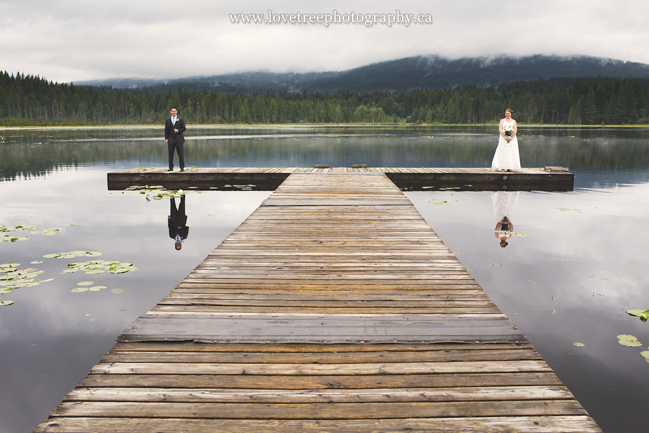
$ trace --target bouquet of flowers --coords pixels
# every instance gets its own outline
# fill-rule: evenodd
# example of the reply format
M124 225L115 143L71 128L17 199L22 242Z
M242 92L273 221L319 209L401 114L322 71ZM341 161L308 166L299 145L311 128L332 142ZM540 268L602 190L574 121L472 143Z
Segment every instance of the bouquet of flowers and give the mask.
M504 125L503 128L504 132L506 136L513 136L514 130L514 129L513 125L509 124L510 125Z

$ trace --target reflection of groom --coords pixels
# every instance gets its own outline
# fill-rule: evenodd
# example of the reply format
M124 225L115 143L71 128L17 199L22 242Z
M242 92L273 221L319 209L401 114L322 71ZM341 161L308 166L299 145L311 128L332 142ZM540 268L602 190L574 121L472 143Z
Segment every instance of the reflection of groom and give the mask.
M180 171L184 171L184 141L185 141L183 133L186 129L184 120L181 117L177 116L177 109L173 106L170 111L171 117L167 118L165 124L165 140L168 145L169 163L169 171L173 171L174 163L173 165L174 150L178 151Z
M175 239L175 249L179 251L182 247L182 240L187 239L189 227L186 226L187 218L185 211L185 196L181 195L180 204L177 209L176 206L175 198L170 198L170 213L168 220L169 234L170 238Z

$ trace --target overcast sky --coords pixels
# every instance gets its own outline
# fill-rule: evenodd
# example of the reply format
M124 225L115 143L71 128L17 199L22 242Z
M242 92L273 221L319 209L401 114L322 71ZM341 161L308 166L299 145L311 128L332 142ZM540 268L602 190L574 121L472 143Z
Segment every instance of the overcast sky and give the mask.
M451 58L501 55L578 54L649 63L649 3L645 0L551 0L493 1L489 0L367 1L328 1L310 2L285 0L223 2L218 0L0 0L3 12L0 16L0 70L37 75L61 82L123 77L173 78L247 71L297 72L345 70L371 63L417 55L435 54ZM429 14L434 24L391 25L339 24L232 24L229 14L240 13L285 13L339 14L352 20L351 14L384 13L386 21L397 9L404 14Z

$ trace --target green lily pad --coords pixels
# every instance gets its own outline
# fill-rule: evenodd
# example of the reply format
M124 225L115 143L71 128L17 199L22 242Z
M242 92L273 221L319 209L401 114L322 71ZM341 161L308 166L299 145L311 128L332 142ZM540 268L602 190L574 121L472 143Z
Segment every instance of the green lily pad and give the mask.
M62 258L66 259L71 258L82 257L86 256L91 257L99 256L102 254L99 252L91 252L78 250L74 251L59 253L53 253L42 256L45 258Z
M41 279L40 283L52 281L54 279L52 278L48 278L50 279L42 280Z
M111 292L115 294L122 294L123 292L123 290L118 288L113 288L115 289L111 289Z
M87 289L90 291L97 292L101 290L101 289L105 289L108 287L106 286L94 286Z
M13 301L0 301L0 306L8 306L13 304L15 302Z
M4 287L0 290L0 294L4 293L8 293L16 289L27 287L34 287L40 284L42 281L34 281L34 278L43 273L44 271L33 268L18 270L19 263L15 262L10 263L5 263L0 266L0 286Z
M39 264L44 262L41 260L38 260L30 262L30 264Z
M579 209L562 208L564 207L560 208L554 208L561 211L568 212L570 211L578 213L584 213Z
M631 310L626 310L627 314L631 315L632 316L640 317L640 318L643 322L647 322L649 318L649 310L633 309L629 309Z
M71 292L76 293L85 292L89 290L88 288L84 287L79 287L72 289Z
M573 342L573 344L572 342L573 346L580 347L585 347L585 344L578 342Z
M89 286L94 284L94 282L90 281L83 281L85 282L81 282L77 283L77 285L82 286Z
M36 230L38 226L34 225L17 225L15 226L0 226L0 232L23 231L29 231Z
M55 235L56 233L60 231L60 229L56 228L50 228L52 229L47 229L39 231L32 231L31 234L41 234L51 236Z
M638 347L642 346L642 343L638 341L636 337L632 335L626 334L622 334L617 336L619 344L626 346L633 347Z
M13 237L8 235L4 235L0 237L0 241L3 242L15 242L25 240L30 238L28 237Z
M639 354L645 358L649 359L649 351L644 351Z
M71 223L70 223L68 224L63 224L63 226L70 227L75 225Z
M77 263L68 263L68 269L63 271L62 273L73 273L81 270L87 274L99 274L107 272L112 273L124 273L138 270L132 263L115 261L96 260L98 261L92 261Z

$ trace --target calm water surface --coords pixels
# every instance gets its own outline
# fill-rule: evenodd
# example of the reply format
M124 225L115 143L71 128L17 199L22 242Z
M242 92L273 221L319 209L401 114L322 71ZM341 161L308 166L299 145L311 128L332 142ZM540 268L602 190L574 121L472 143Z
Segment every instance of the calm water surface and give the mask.
M0 263L20 262L19 269L31 268L43 271L35 280L54 279L34 287L25 287L0 295L0 301L13 301L13 305L0 307L0 432L27 432L41 422L114 344L114 339L126 325L156 304L271 193L267 192L195 192L186 195L189 235L181 251L175 251L167 229L170 200L147 200L143 194L106 191L106 172L141 166L164 166L167 152L159 129L142 129L0 130L0 226L35 225L37 230L3 233L30 239L0 243ZM503 249L493 233L504 198L489 192L407 192L420 212L499 306L523 332L605 432L645 431L649 423L649 364L639 353L649 348L649 324L627 315L625 309L649 309L646 247L649 243L649 131L645 130L520 129L519 136L523 166L564 165L577 174L574 193L522 192L504 199L516 234ZM489 167L497 141L495 129L307 128L192 129L186 146L187 166L311 166L315 164L424 167ZM122 274L61 273L69 263L96 259L131 262L140 270ZM69 259L43 258L47 254L77 250L101 252L102 256ZM618 344L617 334L634 334L644 346L628 347ZM86 280L106 289L76 293L70 291ZM34 231L59 228L54 235L30 234Z

